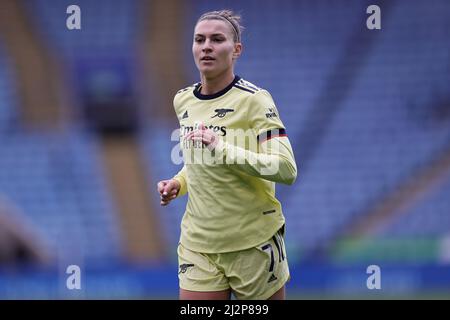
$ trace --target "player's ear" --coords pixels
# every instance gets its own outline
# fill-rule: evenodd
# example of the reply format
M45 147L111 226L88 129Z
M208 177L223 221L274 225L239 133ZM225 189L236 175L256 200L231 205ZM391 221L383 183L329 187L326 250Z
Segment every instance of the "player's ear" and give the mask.
M234 44L233 59L234 60L238 59L240 56L242 52L242 44L238 42Z

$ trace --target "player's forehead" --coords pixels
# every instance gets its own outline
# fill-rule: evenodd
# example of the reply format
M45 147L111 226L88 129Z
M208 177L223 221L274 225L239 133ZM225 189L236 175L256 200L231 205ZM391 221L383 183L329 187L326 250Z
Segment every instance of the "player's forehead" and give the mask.
M232 26L228 26L226 21L218 20L213 19L215 20L203 20L198 23L195 27L194 31L194 35L197 36L197 35L202 36L208 37L214 35L219 35L228 36L232 30L228 29Z

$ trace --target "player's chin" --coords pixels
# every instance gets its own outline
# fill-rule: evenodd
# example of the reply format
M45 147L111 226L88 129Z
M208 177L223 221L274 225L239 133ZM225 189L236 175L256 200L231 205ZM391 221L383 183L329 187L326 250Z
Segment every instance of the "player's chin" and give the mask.
M209 65L200 65L199 67L199 71L205 76L209 78L213 78L220 74L221 72L221 71L217 66Z

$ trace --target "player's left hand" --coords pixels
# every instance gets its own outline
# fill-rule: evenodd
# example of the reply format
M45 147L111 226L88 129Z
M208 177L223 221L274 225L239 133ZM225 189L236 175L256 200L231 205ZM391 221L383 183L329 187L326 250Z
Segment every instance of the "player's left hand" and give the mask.
M219 136L212 130L205 127L203 123L200 123L199 128L187 134L185 138L187 140L197 141L201 141L210 151L214 150L217 145L219 141Z

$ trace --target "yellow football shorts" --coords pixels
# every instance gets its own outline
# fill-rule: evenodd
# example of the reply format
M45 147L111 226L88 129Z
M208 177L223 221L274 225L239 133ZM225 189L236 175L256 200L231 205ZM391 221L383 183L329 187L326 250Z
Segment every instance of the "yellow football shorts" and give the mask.
M253 299L264 300L269 298L281 288L290 278L284 242L284 227L270 239L253 248L240 251L215 254L200 253L189 250L180 243L178 249L179 270L178 274L180 287L184 290L205 292L226 290L230 288L237 299Z

